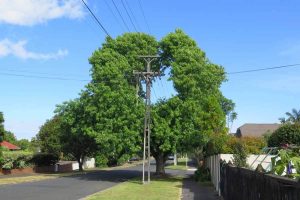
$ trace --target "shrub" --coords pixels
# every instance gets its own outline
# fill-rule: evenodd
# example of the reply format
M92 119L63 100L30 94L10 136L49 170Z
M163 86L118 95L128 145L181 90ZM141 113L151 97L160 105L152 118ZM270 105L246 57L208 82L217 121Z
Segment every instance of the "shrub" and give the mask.
M123 155L118 159L117 164L118 165L122 165L127 162L128 162L129 158L130 160L130 155L129 154L125 154Z
M102 154L99 154L95 156L95 163L96 167L106 167L108 162L108 158Z
M248 154L246 150L245 145L242 141L240 141L236 143L233 149L234 152L233 157L233 164L238 167L245 167L249 166L247 164L247 160Z
M252 154L260 154L262 149L268 145L263 137L246 137L238 138L234 136L232 136L227 142L223 149L222 153L231 153L231 154L235 152L236 144L240 142L242 142L247 153Z
M1 168L4 169L14 169L23 168L31 165L30 160L31 160L33 155L31 152L21 151L4 151L2 157Z
M300 144L300 124L296 123L297 124L291 124L287 123L289 124L285 124L280 127L275 131L273 133L270 137L268 141L268 146L271 147L278 147L284 144L294 144L299 146Z
M195 181L201 181L199 182L210 181L211 179L211 177L209 169L204 167L205 166L203 166L199 167L195 172L194 175Z
M32 163L37 166L48 166L53 165L57 163L59 159L59 156L55 154L45 153L39 153L35 154L31 160Z

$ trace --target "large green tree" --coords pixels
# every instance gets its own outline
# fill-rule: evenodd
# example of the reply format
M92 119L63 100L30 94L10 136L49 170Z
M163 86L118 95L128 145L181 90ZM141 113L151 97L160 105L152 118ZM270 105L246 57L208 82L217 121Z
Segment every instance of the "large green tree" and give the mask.
M181 138L181 133L179 132L180 128L177 126L180 126L180 110L181 100L177 97L173 97L167 100L163 99L159 100L153 107L152 113L152 117L151 146L151 153L156 161L156 173L161 174L165 173L164 166L168 156L169 155L179 149L178 142Z
M61 127L61 118L57 116L56 116L51 119L46 121L40 128L39 132L36 137L39 142L40 148L41 151L47 153L56 154L54 155L60 156L60 154L62 151L62 145L60 141Z
M223 68L210 62L203 51L199 48L194 40L193 40L181 30L177 30L173 33L170 33L160 42L162 63L171 69L170 78L174 83L174 87L178 94L177 96L180 100L179 111L179 116L176 123L176 133L181 135L177 136L181 139L176 144L177 147L181 147L194 153L197 158L201 159L205 154L205 150L206 146L211 139L211 135L214 133L224 134L226 131L225 123L226 124L225 114L222 109L221 100L224 98L221 93L220 88L223 81L225 81L225 73Z
M127 160L132 155L141 151L142 143L141 135L143 128L144 106L142 98L143 95L142 86L138 91L139 96L137 96L137 90L136 86L140 86L140 84L133 75L133 70L144 70L144 65L143 60L138 58L139 55L152 54L156 54L158 50L157 48L158 44L154 38L148 35L139 33L131 33L112 39L108 38L102 47L95 51L89 60L92 66L92 81L87 85L85 90L81 93L81 101L85 102L87 115L91 122L89 134L95 138L97 142L101 147L101 152L107 156L109 161L109 165L117 164Z
M91 156L97 151L98 147L96 143L95 138L89 135L90 129L90 118L86 115L85 108L86 108L83 102L78 99L74 99L76 100L66 102L58 106L56 110L57 116L61 121L59 127L60 130L59 137L61 148L64 153L72 155L77 161L79 165L79 170L82 171L83 169L83 164L87 156Z
M185 151L195 151L198 158L204 156L208 142L212 140L212 134L223 134L226 130L226 118L221 103L224 98L219 88L225 78L224 68L209 61L205 54L190 37L179 29L168 35L158 42L154 37L141 33L127 33L114 39L108 38L102 46L94 52L89 60L92 67L91 72L92 80L80 94L80 98L62 105L58 109L57 113L63 120L64 127L63 134L71 141L77 138L83 138L97 147L90 149L88 154L99 150L108 158L110 164L116 164L127 159L130 155L141 152L143 131L144 105L143 101L145 92L140 82L133 75L133 70L144 71L145 65L138 55L160 55L160 59L153 63L152 70L164 73L167 68L177 94L173 98L160 100L153 105L152 118L151 153L156 160L156 173L164 173L164 165L167 156L176 150ZM75 152L74 145L66 146L71 152Z

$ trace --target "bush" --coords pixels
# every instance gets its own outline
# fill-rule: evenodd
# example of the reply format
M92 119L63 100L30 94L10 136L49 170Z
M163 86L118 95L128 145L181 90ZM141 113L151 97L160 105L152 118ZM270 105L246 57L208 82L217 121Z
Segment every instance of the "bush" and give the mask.
M123 165L123 164L127 163L130 158L130 155L129 154L125 154L123 155L118 159L117 164L118 165Z
M233 157L233 164L238 167L246 167L248 166L247 163L248 152L246 151L245 144L241 141L237 143L236 143L233 149L234 152Z
M235 152L236 144L240 142L242 142L247 153L252 154L260 154L262 149L268 145L263 137L246 137L238 138L234 136L232 136L227 142L224 148L223 149L222 153L229 153L233 154Z
M194 175L195 181L205 182L206 181L210 181L211 179L211 177L209 169L204 167L205 166L203 166L199 167L195 172Z
M53 165L57 163L59 159L59 156L55 154L43 153L39 153L35 154L31 160L32 163L36 166L48 166Z
M96 167L107 167L108 159L107 157L102 154L99 154L95 156L95 163Z
M268 141L268 146L271 147L279 147L283 145L284 144L294 144L299 146L300 144L300 124L296 123L297 124L285 124L280 127L275 131L273 133L270 137Z
M26 167L31 165L30 160L31 160L33 155L31 152L21 151L4 151L2 156L1 163L1 168L4 169L17 169Z

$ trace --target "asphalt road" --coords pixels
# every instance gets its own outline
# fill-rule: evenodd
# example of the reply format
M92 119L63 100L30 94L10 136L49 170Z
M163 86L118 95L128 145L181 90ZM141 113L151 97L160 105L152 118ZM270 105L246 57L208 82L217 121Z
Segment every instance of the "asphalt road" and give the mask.
M138 166L122 169L107 171L100 171L92 172L85 174L59 178L28 183L24 183L12 185L6 185L0 186L0 200L75 200L83 198L89 195L108 188L118 184L132 178L137 177L142 175L142 166L140 165ZM167 173L175 174L179 174L186 173L183 171L171 170L166 170ZM150 170L154 172L155 168L153 163Z

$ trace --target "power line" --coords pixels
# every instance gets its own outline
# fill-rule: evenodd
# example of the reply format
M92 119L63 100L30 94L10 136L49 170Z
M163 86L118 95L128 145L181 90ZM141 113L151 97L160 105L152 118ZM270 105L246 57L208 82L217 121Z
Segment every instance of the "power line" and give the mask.
M138 0L138 3L142 13L144 19L149 33L151 34L151 30L146 18L142 5L140 0Z
M272 67L262 68L250 70L246 70L242 71L230 72L226 74L238 74L247 73L261 71L271 70L283 68L287 68L291 67L300 66L300 64L291 64L289 65L285 65Z
M112 0L112 2L114 6L117 11L118 14L122 20L123 24L124 24L128 31L129 33L130 31L130 30L122 15L120 11L114 1L115 0Z
M105 3L109 10L110 11L117 22L122 28L124 31L124 28L121 23L118 19L117 17L113 11L111 7L107 1L108 0L104 0Z
M68 78L56 77L42 76L30 75L18 74L10 73L6 73L0 72L0 75L9 76L21 77L32 78L44 79L57 80L68 81L72 81L87 82L91 80L77 79Z
M123 78L113 78L109 79L107 78L106 80L102 80L98 82L92 80L84 79L64 78L63 77L47 76L29 75L22 74L10 73L6 73L0 72L0 76L6 76L23 77L28 78L43 79L52 80L69 81L87 82L91 81L94 83L110 83L117 80L126 80L126 78L129 83L135 83L135 81L133 79L132 75L129 75L125 74L124 73ZM103 77L104 79L106 78L104 77Z
M152 88L154 95L156 99L157 100L158 100L158 96L156 94L154 87L152 85Z
M126 7L126 5L125 5L123 0L121 0L122 5L125 10L126 13L131 23L134 28L135 31L138 32L136 27L134 23L133 22L133 21Z
M9 72L18 72L30 74L38 74L43 75L58 76L67 76L71 75L72 76L82 77L82 75L76 74L67 74L69 75L64 74L47 73L43 72L37 72L25 70L21 70L7 69L1 69L0 67L0 72L2 71L6 71L6 72L4 72L5 74L7 71Z
M102 24L94 14L89 7L85 2L84 0L81 0L82 2L88 10L90 13L94 18L100 27L105 33L108 37L112 38L108 32Z
M124 0L126 5L127 6L130 13L133 19L134 20L136 25L139 30L141 30L141 29L137 20L130 6L130 5L127 0Z

